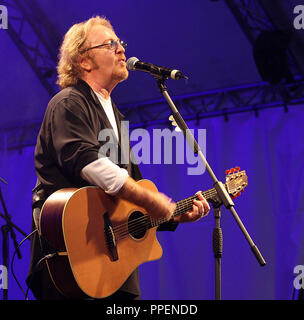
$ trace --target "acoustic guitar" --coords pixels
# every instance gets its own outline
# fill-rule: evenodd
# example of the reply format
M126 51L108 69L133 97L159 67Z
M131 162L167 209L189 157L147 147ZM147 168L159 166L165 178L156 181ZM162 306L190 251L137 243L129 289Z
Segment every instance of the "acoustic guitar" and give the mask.
M47 267L52 280L57 289L64 295L70 298L104 298L117 291L133 271L142 263L154 260L160 259L162 255L162 249L156 237L156 230L159 225L165 222L165 219L153 219L144 208L139 207L128 201L109 196L101 188L91 186L78 189L61 189L52 194L45 202L42 208L39 223L39 233L48 253L53 253L52 258L46 260ZM226 178L225 187L228 193L233 197L237 196L248 185L246 172L238 169L229 170ZM177 202L174 217L181 215L192 210L193 200L197 198L197 194L186 199ZM215 188L202 192L207 201L216 203L218 200ZM156 186L148 180L137 181L141 186L154 192L158 192Z

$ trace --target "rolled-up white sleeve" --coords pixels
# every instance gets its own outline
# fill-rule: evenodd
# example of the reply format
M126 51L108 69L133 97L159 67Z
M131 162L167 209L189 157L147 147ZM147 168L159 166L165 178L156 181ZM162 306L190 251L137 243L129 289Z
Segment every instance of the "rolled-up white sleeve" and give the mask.
M120 167L114 163L107 157L103 157L96 160L85 166L81 171L81 175L83 179L94 185L98 186L104 190L107 194L112 195L116 195L119 191L129 176L127 170Z

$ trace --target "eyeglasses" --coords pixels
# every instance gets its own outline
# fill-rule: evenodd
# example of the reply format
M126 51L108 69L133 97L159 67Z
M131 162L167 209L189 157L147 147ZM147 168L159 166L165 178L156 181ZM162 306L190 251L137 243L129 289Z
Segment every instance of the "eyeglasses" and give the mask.
M124 49L127 47L127 43L121 40L112 40L107 43L95 46L82 50L81 53L83 53L93 49L102 47L107 46L109 46L109 49L112 51L116 51L118 47L119 43Z

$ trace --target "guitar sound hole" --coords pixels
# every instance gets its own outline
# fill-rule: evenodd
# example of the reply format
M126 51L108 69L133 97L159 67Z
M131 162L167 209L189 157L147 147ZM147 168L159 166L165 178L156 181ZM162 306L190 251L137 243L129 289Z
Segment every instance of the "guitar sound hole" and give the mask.
M138 239L142 238L145 234L147 229L146 225L147 223L144 214L138 211L134 211L130 216L128 222L128 229L129 233L133 238Z

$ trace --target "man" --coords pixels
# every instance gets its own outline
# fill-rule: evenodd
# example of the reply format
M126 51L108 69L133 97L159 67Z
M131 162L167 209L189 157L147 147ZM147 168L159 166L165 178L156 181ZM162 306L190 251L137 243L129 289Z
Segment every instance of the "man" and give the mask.
M60 57L58 67L58 84L62 90L50 100L38 137L35 152L35 167L38 179L38 184L34 190L33 203L33 228L37 228L40 210L46 198L55 191L62 188L73 187L77 188L89 185L99 186L108 194L126 199L146 209L153 218L165 218L168 222L160 226L159 230L175 230L178 222L196 221L208 213L210 209L208 204L200 193L198 201L194 201L193 210L185 214L178 219L170 219L175 209L175 204L164 194L152 192L141 187L134 181L142 178L137 165L130 162L125 165L113 163L107 154L100 155L101 143L98 139L99 133L104 129L111 129L119 147L119 155L127 148L130 153L130 146L120 146L120 121L123 117L111 100L111 93L118 83L127 79L128 73L126 66L125 48L124 43L119 40L108 20L100 17L95 17L84 22L72 26L65 36L60 52ZM39 263L45 254L41 249L39 236L36 232L32 240L31 265L27 283L37 299L62 299L66 298L55 288L50 278L44 263ZM140 294L138 279L138 270L135 270L118 291L108 298L113 299L137 299Z

